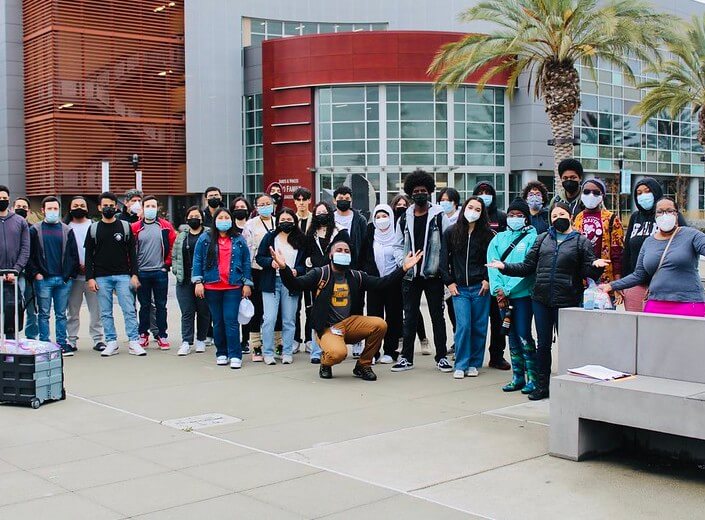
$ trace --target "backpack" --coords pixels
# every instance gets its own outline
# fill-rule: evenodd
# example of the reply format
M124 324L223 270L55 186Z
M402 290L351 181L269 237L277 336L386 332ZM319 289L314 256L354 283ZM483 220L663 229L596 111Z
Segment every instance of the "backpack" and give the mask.
M317 297L329 282L331 275L331 270L330 265L326 265L321 268L321 276L319 280L315 296ZM362 289L362 276L360 272L356 270L352 270L351 272L354 278L357 278L359 288Z
M97 232L98 224L101 222L99 221L91 224L89 230L89 234L96 244L97 246ZM123 220L117 220L122 223L123 231L126 238L129 238L131 235L131 228L129 223Z

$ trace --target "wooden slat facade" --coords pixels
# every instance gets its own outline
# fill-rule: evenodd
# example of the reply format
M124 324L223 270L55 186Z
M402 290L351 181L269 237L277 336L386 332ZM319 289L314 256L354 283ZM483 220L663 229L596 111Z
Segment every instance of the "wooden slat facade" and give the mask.
M134 186L134 173L129 158L133 153L139 154L144 188L148 193L182 195L185 191L185 93L183 27L183 0L172 2L137 0L23 0L24 29L25 118L26 150L26 185L28 195L95 193L101 190L101 160L110 160L110 188L118 193Z

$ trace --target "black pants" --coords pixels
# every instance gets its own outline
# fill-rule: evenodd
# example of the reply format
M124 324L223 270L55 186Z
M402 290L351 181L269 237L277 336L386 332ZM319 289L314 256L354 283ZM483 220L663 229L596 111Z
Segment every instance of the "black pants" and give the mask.
M369 292L367 295L367 315L382 318L387 322L387 331L385 335L383 347L383 354L392 357L395 361L398 356L397 350L399 339L402 335L403 327L403 317L402 294L401 282L393 286L390 286L381 291Z
M452 325L452 329L455 334L456 326L456 318L453 303L453 299L449 298L446 302L448 313L449 318Z
M419 308L418 312L417 323L417 333L419 341L423 340L427 339L427 338L423 316Z
M310 317L312 302L312 293L309 291L303 291L301 299L300 297L296 315L296 324L295 341L301 343L311 341L311 333L312 333L310 321ZM302 306L305 314L303 335L302 336L301 323L301 316Z
M182 284L177 284L176 289L176 294L181 313L181 331L182 341L190 344L194 344L194 338L200 341L205 341L211 321L211 318L207 301L203 298L197 298L194 293L194 285L189 281ZM194 329L194 319L196 323L195 332Z
M504 357L504 353L506 346L506 337L502 332L502 319L496 297L491 297L490 314L490 344L489 348L490 358L491 361L502 359Z
M415 277L412 281L404 280L402 284L403 307L404 311L403 334L404 340L402 354L407 361L413 362L415 337L417 332L421 294L425 294L431 317L436 354L435 358L437 362L447 356L447 345L446 324L444 318L444 287L440 278L427 278Z
M252 275L254 287L252 289L252 293L250 298L253 304L255 311L253 316L249 324L249 333L260 333L261 325L264 312L261 287L261 270L256 269L252 269Z

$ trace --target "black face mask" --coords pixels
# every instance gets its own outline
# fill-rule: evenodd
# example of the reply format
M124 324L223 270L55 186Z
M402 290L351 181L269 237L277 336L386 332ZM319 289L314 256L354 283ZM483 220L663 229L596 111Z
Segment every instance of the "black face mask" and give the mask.
M338 210L345 212L351 209L351 201L347 200L339 200L337 201L336 202L336 206Z
M292 222L283 222L278 225L279 230L285 233L291 233L295 228L295 224Z
M570 223L571 225L570 219L566 218L557 218L557 219L553 221L553 225L556 230L560 233L565 233L570 227Z
M4 211L8 209L9 205L9 200L0 200L0 211Z
M89 212L85 209L81 208L77 208L70 211L70 216L75 219L83 219L87 217Z
M320 227L326 226L332 223L332 215L328 213L324 214L320 214L313 217L313 222L315 226Z
M282 199L281 194L277 193L275 193L270 195L275 205L278 205Z
M566 181L562 181L562 185L566 193L574 193L578 191L580 185L578 181L572 180L564 180Z
M102 208L101 212L103 216L107 219L110 219L114 217L117 211L118 210L114 207L108 206L110 207L106 207Z
M415 204L419 206L424 206L428 203L429 197L430 196L426 193L417 193L412 196L412 198Z
M18 208L20 209L15 209L15 213L20 216L26 219L28 214L28 212L26 209Z
M202 222L200 218L189 218L188 220L187 218L187 223L190 228L194 230L196 230L200 228L202 224Z
M394 214L397 219L399 218L406 213L407 209L407 208L402 207L398 207L394 209Z
M209 207L214 209L218 208L222 206L222 199L220 198L210 198L206 201Z
M248 210L244 209L236 209L234 210L233 211L233 215L236 220L243 220L247 218L248 216Z

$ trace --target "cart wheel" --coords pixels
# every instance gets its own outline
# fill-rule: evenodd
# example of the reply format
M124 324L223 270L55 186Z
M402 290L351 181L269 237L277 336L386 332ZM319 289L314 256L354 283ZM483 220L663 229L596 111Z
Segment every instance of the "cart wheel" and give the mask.
M37 409L40 407L41 403L39 400L35 398L34 400L33 398L30 404L33 409Z
M60 400L65 400L66 398L66 390L64 389L62 389L61 397Z

